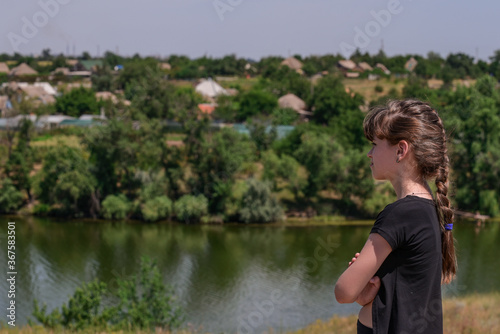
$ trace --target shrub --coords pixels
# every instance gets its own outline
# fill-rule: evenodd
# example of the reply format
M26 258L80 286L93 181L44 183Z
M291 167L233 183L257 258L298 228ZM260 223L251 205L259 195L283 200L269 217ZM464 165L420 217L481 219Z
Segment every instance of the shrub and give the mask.
M23 196L21 192L14 186L12 182L9 178L5 178L1 183L0 198L0 212L7 213L12 212L18 209L21 205L23 201Z
M382 86L377 84L374 89L375 89L375 92L380 93L382 93L384 89L383 88Z
M166 218L172 215L172 201L168 197L164 196L160 196L153 199L148 200L143 204L141 206L141 213L143 217L146 221L154 221Z
M140 273L127 280L117 279L118 291L110 291L105 283L95 280L89 283L85 283L75 291L74 295L60 309L54 309L50 314L46 313L47 305L40 307L37 300L34 300L34 309L33 316L44 326L52 329L61 327L73 331L95 332L110 331L153 330L157 328L171 330L179 327L183 319L182 310L177 304L171 287L163 284L161 275L155 263L146 258L141 258ZM109 296L109 301L105 301Z
M102 214L105 219L125 219L130 210L131 205L127 198L122 194L116 196L114 195L108 195L102 203Z
M183 195L180 199L176 201L174 205L174 209L176 216L179 221L185 221L186 223L193 222L199 222L203 216L205 216L208 212L208 202L207 198L203 195L194 196L190 195Z
M278 200L272 195L270 183L259 181L253 178L252 178L247 181L248 190L244 194L242 200L241 208L239 211L240 221L247 223L264 223L276 221L282 218L283 214L283 211L279 204Z
M49 214L50 210L50 205L44 204L45 203L41 203L36 205L35 205L33 209L33 214L37 216L44 216Z

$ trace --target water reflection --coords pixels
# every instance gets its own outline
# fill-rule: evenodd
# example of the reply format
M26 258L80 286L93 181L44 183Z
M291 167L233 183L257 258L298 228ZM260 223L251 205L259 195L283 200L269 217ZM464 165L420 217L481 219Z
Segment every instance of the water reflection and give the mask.
M362 247L370 230L367 226L286 227L280 226L238 226L230 225L204 226L161 224L121 224L86 222L70 222L16 217L16 260L18 275L16 300L18 324L25 323L32 310L33 298L47 303L50 310L61 305L81 282L98 278L116 289L116 279L129 277L135 274L142 255L156 260L167 284L172 284L186 311L188 322L214 332L259 332L269 327L280 328L300 328L319 318L327 319L334 314L342 315L357 312L357 305L337 305L333 295L333 286L352 255ZM447 295L460 295L475 291L484 292L499 290L500 269L498 257L491 255L500 252L500 233L498 224L491 223L476 232L473 224L457 224L455 231L459 252L459 278L444 290ZM6 258L6 245L7 217L0 228L1 245L0 256ZM0 294L5 297L7 286L5 280L0 281ZM0 308L6 307L6 298L1 297ZM2 273L7 271L2 260Z

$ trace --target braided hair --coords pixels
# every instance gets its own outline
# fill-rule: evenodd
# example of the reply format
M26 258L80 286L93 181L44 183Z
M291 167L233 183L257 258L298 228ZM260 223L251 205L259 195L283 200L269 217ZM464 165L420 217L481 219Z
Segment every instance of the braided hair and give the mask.
M444 227L453 223L454 215L448 198L449 170L449 159L447 154L446 135L442 121L437 112L428 104L422 101L409 99L410 100L390 100L386 106L373 109L367 114L363 125L366 138L371 141L376 137L380 139L387 139L393 146L402 140L407 141L414 154L419 174L426 180L435 178L436 189L435 202L441 230L442 248L442 281L447 284L454 278L457 266L452 231Z

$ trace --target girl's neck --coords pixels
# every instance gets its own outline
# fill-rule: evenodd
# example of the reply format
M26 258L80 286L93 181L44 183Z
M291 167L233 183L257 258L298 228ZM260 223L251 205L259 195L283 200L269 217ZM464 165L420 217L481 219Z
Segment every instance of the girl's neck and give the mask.
M400 199L410 195L416 196L429 199L432 199L432 192L427 182L426 181L420 182L413 180L409 179L405 179L397 183L392 183L398 199Z

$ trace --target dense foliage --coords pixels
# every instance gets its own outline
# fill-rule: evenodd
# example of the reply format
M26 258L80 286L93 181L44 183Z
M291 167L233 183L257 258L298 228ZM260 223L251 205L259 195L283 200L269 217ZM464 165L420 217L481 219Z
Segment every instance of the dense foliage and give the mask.
M375 55L363 54L358 50L350 58L356 62L382 63L391 69L394 77L380 80L370 87L371 100L347 88L336 63L342 58L336 55L295 57L302 62L302 71L296 71L282 65L283 57L267 57L258 62L240 59L233 55L218 59L204 57L196 59L173 55L166 59L142 58L138 55L126 59L108 51L92 77L92 88L77 88L61 94L53 107L15 102L14 108L17 113L41 114L54 111L73 116L104 111L109 118L102 124L80 130L76 128L36 131L30 121L20 123L17 129L8 129L1 134L6 145L0 149L1 181L0 212L14 212L20 209L36 214L113 219L136 219L147 221L174 219L183 222L265 222L278 220L285 213L310 208L317 213L372 216L394 197L387 185L373 183L366 153L369 148L363 134L362 123L367 106L383 103L389 98L419 98L430 102L442 114L448 133L452 172L452 199L456 208L493 215L500 215L500 95L497 80L500 74L500 49L491 58L491 63L477 62L465 54L451 54L444 58L432 52L425 57L413 55L419 64L411 74L403 67L412 55L388 57L382 52ZM188 80L217 75L235 76L224 85L234 90L213 100L199 95ZM306 117L290 107L280 107L277 99L289 93L301 98L313 116ZM36 59L19 55L0 55L0 59L28 63L43 72ZM119 101L105 103L96 99L95 91L115 91ZM203 102L216 102L216 110L210 115L201 113L197 106ZM64 57L51 55L48 49L42 54L45 61L59 66ZM277 130L279 125L291 125L295 128L285 136ZM441 88L429 88L428 82L430 78L443 80ZM477 79L474 85L459 85L453 79ZM217 126L219 122L242 123L233 128ZM52 144L42 145L45 137L54 139ZM112 70L117 65L124 65L121 71ZM91 57L84 53L79 59L86 60ZM377 69L372 73L388 76Z

